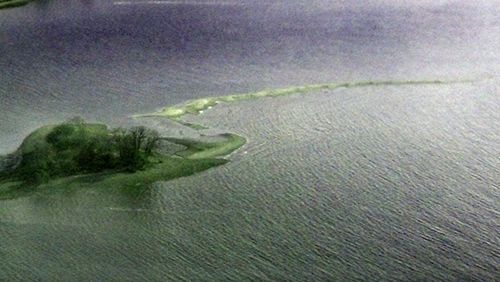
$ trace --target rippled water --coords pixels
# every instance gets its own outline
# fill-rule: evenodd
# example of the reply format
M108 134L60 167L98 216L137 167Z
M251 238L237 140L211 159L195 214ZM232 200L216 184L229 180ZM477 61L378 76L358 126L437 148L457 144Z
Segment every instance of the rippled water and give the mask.
M53 1L0 12L0 152L12 151L28 132L40 125L76 115L113 124L124 122L131 113L144 112L192 98L306 84L340 81L388 79L476 79L473 83L454 85L393 86L346 89L220 105L192 119L222 131L232 131L247 137L250 143L231 157L232 163L197 175L155 185L148 197L133 199L96 190L36 195L0 203L0 279L85 280L97 277L107 280L236 280L245 279L272 280L355 280L497 280L499 259L500 101L498 80L500 40L499 5L486 1L472 5L461 2L406 4L388 1L378 5L332 4L328 1L268 3L226 2L222 5L164 4L113 5L112 1ZM160 118L142 121L165 131L169 124Z

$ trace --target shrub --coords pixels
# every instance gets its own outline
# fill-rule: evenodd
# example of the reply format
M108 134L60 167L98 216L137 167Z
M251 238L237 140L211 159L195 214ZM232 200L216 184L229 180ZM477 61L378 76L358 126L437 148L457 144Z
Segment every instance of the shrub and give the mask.
M18 169L18 174L26 183L31 184L38 184L46 182L50 179L51 175L56 174L53 170L55 162L54 159L54 155L49 146L45 145L37 145L34 150L23 154L21 163Z

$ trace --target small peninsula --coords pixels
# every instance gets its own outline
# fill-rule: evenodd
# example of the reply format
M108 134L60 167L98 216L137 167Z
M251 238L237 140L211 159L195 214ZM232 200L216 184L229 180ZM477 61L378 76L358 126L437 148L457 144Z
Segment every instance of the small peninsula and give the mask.
M224 157L244 145L247 141L238 135L227 133L198 140L162 137L154 130L141 126L126 128L109 129L105 124L88 123L77 117L61 124L45 126L34 131L24 140L16 152L0 158L0 199L9 199L41 191L65 191L90 187L114 190L136 196L148 190L153 183L191 175L228 162Z

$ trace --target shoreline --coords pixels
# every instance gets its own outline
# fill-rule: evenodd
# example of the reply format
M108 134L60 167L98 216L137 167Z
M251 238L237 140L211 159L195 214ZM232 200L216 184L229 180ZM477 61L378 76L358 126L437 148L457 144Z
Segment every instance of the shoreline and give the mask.
M199 138L185 138L161 137L162 140L184 147L172 154L159 156L158 162L141 171L126 173L120 171L65 177L52 180L45 184L40 185L41 190L65 190L60 187L84 187L88 188L106 186L125 191L136 196L142 194L154 183L191 175L230 162L225 158L248 143L246 138L233 133L223 133L212 136L200 134ZM157 112L146 114L133 115L132 118L162 117L171 120L183 126L199 131L210 128L199 124L184 121L182 117L189 114L196 115L221 103L228 103L270 97L276 97L311 93L323 90L333 90L343 88L354 88L374 86L423 85L469 83L473 80L465 80L445 81L437 80L431 81L424 80L420 81L368 81L344 83L337 83L317 84L269 90L239 94L203 98L187 101L177 105L166 107ZM20 195L24 195L33 189L21 189L24 185L11 179L0 179L0 200L14 198ZM32 145L28 141L50 129L50 124L28 135L19 150L24 150Z
M110 192L121 193L134 198L139 197L149 191L154 183L171 180L196 174L218 166L226 164L230 161L224 158L240 148L246 143L246 139L238 135L230 133L224 133L219 135L209 136L201 136L197 139L162 137L161 140L183 147L172 154L158 154L154 157L155 162L143 169L132 173L123 171L108 171L86 174L81 174L51 179L46 183L38 185L29 185L22 182L5 174L2 179L0 174L0 200L9 200L33 195L39 193L68 193L72 191L86 189L95 189ZM29 134L15 153L28 150L38 141L42 140L51 126L49 125Z
M222 139L222 140L210 142L211 141L203 141L194 139L172 138L167 137L162 139L180 145L185 146L186 148L175 153L179 157L195 160L196 159L227 157L228 156L246 144L247 140L243 137L232 133L225 133L208 137Z
M333 90L343 88L355 88L375 86L394 86L417 85L430 85L447 84L470 83L475 80L410 80L406 81L371 81L349 82L334 83L316 84L266 90L239 94L233 94L222 96L218 96L208 97L190 100L176 105L164 107L160 110L155 112L143 114L137 114L130 116L133 118L156 117L165 117L184 125L188 125L183 120L182 122L181 117L189 114L196 115L221 103L231 103L240 101L257 99L261 98L287 96L297 94L306 94L324 90ZM189 127L202 127L204 126L189 123Z

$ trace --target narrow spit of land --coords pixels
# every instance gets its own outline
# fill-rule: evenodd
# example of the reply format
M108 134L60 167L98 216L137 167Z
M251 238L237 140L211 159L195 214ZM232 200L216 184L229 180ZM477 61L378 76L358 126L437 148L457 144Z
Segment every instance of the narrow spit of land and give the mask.
M364 81L354 82L334 83L316 84L276 89L265 90L254 92L202 98L188 101L177 105L165 107L158 111L151 113L134 115L135 118L156 116L165 117L184 124L180 117L189 114L197 114L221 103L231 103L240 101L257 99L261 98L286 96L298 94L308 94L323 90L332 90L344 88L355 88L381 86L393 86L416 85L450 84L467 83L473 82L473 80L408 80L406 81ZM204 128L200 125L186 124L196 129L198 127Z

